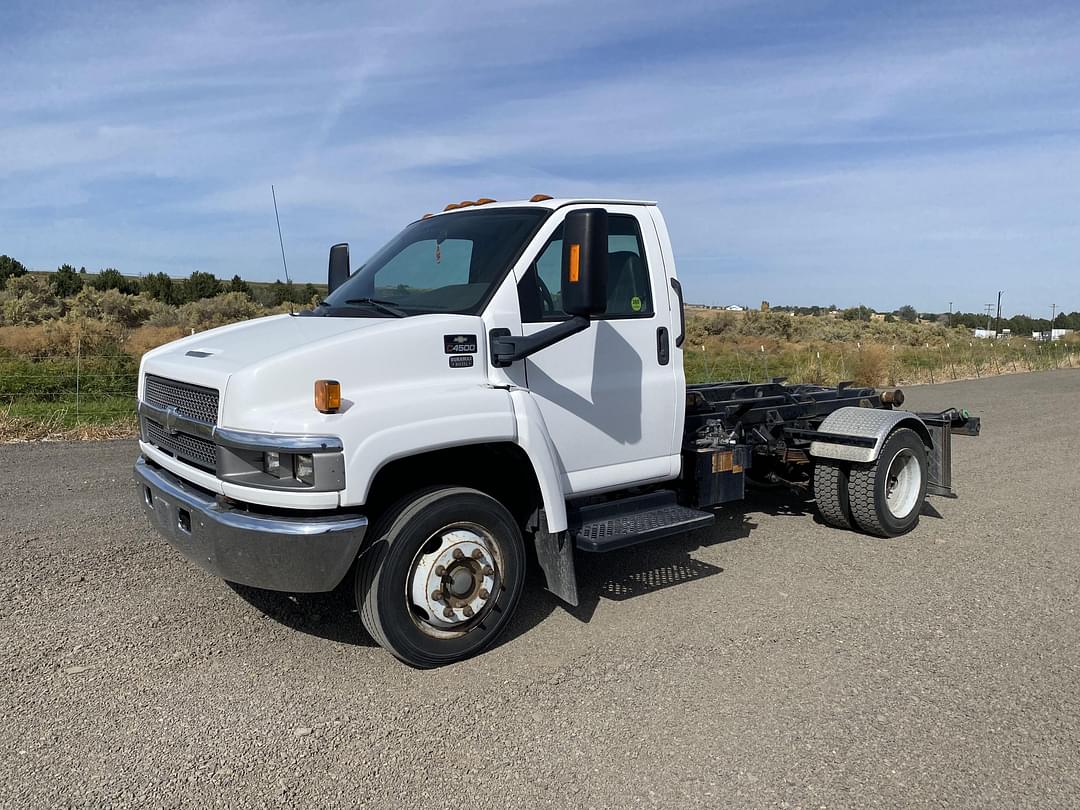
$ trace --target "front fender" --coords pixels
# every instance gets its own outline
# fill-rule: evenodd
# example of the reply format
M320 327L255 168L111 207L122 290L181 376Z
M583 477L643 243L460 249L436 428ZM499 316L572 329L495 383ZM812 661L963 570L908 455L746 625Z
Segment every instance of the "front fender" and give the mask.
M504 389L477 387L421 390L408 397L387 397L384 405L366 405L352 418L342 436L347 449L346 472L346 488L342 495L342 505L363 505L378 470L390 461L450 447L495 442L515 442L517 429L509 393Z
M416 398L403 401L395 397L393 407L365 408L349 420L349 429L342 431L347 449L346 486L341 498L341 506L359 506L365 503L378 471L391 461L451 447L500 442L509 442L521 447L529 459L538 483L549 531L560 532L567 528L563 475L542 415L528 391L518 389L511 392L501 388L477 387L467 389L431 390ZM349 433L357 436L350 441Z
M510 395L513 404L517 430L517 443L525 451L533 466L543 502L548 532L554 534L564 531L568 528L565 498L565 473L562 469L554 444L548 432L544 418L530 391L515 388Z

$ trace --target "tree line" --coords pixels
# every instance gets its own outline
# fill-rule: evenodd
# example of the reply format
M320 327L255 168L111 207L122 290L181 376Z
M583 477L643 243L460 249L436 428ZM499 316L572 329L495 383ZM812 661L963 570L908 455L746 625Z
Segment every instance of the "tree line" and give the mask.
M958 312L947 313L921 312L911 305L903 305L893 312L884 313L886 321L927 322L970 329L986 329L988 322L986 313L970 313ZM794 306L782 305L769 307L773 311L792 312L798 315L823 316L836 311L843 320L869 322L876 311L862 304L857 306L840 309L835 306ZM1051 326L1050 319L1034 317L1024 314L1018 314L998 320L992 313L989 319L989 329L1010 330L1013 335L1028 336L1033 332L1050 330ZM1080 311L1058 312L1053 321L1053 328L1080 330Z
M214 274L202 271L193 271L187 279L175 279L164 273L152 273L138 278L125 276L114 268L106 268L97 273L88 273L85 267L77 269L69 264L63 264L49 276L49 282L57 298L75 297L85 286L99 291L114 290L131 295L144 294L163 303L177 306L190 302L214 297L222 293L237 292L264 306L275 307L285 303L308 305L319 293L319 289L311 283L300 285L278 280L271 284L251 285L236 274L228 281L217 278ZM8 279L28 274L28 269L18 260L6 255L0 255L0 289L4 288Z

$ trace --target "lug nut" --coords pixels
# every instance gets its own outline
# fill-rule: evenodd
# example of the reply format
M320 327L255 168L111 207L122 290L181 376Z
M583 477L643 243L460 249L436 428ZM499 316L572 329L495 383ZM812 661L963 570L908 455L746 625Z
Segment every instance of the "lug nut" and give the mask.
M482 600L487 600L490 595L487 589L481 588L478 593L478 597Z
M471 606L465 606L462 611L465 617L469 618L474 615L474 611Z
M448 606L443 609L443 614L445 618L454 618L454 609Z
M445 566L439 565L435 569L435 574L440 577L444 576L446 572Z
M461 560L464 556L464 552L459 548L454 548L453 555L454 559Z
M437 601L442 601L444 595L442 591L437 589L431 593L432 600Z
M479 559L483 557L483 552L481 548L477 548L473 551L471 556L475 559Z
M490 565L486 565L483 569L484 575L488 576L492 576L494 572L492 567Z

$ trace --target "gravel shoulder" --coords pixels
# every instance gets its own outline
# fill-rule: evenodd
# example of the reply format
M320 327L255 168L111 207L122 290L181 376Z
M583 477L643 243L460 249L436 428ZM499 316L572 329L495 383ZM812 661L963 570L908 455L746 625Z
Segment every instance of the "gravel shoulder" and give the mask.
M814 519L812 506L783 495L760 494L722 516L711 532L581 562L582 607L568 612L532 579L514 625L499 646L481 657L437 671L411 671L371 645L346 594L287 595L235 590L188 565L150 530L138 507L129 472L138 450L132 441L1 445L0 459L0 806L399 807L647 807L1076 806L1080 792L1080 499L1080 371L1061 370L909 389L909 408L964 406L985 419L983 437L953 443L957 500L936 499L914 534L893 541L829 529Z

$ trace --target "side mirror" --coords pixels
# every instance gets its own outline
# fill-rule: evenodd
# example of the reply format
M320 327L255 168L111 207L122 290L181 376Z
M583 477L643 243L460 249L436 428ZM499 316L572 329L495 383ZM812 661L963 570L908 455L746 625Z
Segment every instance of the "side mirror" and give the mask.
M561 288L562 309L571 315L588 317L605 313L607 303L608 249L608 215L606 210L597 208L574 211L566 216L564 224Z
M332 293L344 283L350 277L350 270L349 247L347 243L340 243L331 247L329 255L328 278L328 293Z

